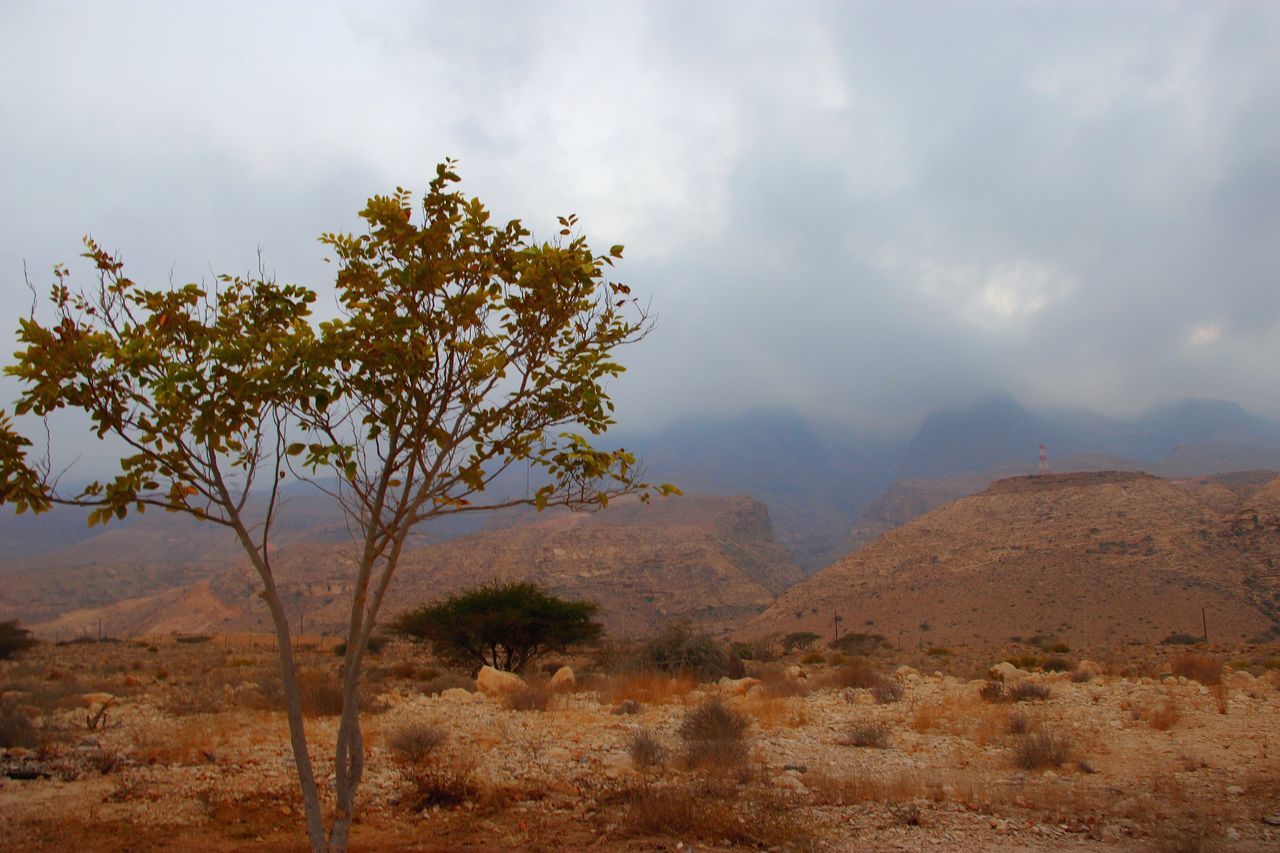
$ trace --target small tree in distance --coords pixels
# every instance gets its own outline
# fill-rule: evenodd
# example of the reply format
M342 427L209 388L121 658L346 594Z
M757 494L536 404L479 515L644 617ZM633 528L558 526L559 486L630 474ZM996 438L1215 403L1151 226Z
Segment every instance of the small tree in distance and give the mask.
M549 652L564 653L573 647L593 642L601 636L604 627L593 618L599 609L596 603L557 598L533 583L516 582L498 585L490 585L451 596L443 601L402 613L392 622L391 629L395 633L430 643L434 653L446 661L474 668L484 665L507 671L519 671Z
M19 627L16 621L15 620L0 621L0 660L8 659L14 655L36 645L38 641L32 636L30 631Z

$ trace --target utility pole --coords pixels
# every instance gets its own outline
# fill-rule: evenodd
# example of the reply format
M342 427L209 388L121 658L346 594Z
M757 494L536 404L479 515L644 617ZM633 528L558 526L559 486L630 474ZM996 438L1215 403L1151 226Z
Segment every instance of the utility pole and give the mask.
M840 635L839 634L840 626L843 620L839 614L834 614L833 616L834 634L835 632L834 640L838 640Z
M1208 644L1206 607L1202 606L1202 617L1203 639L1205 644Z

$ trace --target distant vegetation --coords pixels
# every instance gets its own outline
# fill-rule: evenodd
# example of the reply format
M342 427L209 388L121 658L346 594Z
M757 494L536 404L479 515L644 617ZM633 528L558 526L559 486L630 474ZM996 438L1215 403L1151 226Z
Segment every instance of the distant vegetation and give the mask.
M486 665L505 671L519 671L549 652L563 653L574 647L593 642L603 634L603 626L594 618L600 608L593 602L561 600L532 583L517 582L483 587L451 596L444 601L405 612L392 621L390 629L393 633L430 643L433 653L454 664L475 667Z
M18 653L34 646L38 642L27 629L20 628L15 620L0 622L0 660L7 659Z

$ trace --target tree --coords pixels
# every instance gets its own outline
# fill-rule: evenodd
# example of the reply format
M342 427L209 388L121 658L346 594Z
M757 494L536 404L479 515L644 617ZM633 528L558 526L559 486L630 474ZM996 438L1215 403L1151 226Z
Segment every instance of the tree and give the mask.
M30 631L19 627L16 621L15 620L0 621L0 660L8 659L12 656L36 645L37 641L32 636Z
M434 652L444 659L471 666L488 665L507 671L518 671L548 652L563 653L572 647L596 641L602 633L603 626L593 618L600 608L593 602L561 600L532 583L514 582L487 586L451 596L441 602L401 613L392 623L391 630L396 633L430 643Z
M0 501L40 512L58 503L93 507L91 525L157 506L226 526L234 532L256 569L278 641L283 689L311 848L346 850L365 758L356 697L365 652L406 539L414 527L431 517L517 505L595 507L624 492L675 494L673 486L648 487L632 453L595 450L586 434L599 435L614 423L604 382L622 372L611 352L648 332L648 319L625 285L605 278L623 247L596 256L575 230L576 217L561 218L557 239L536 243L518 220L496 227L482 203L450 188L459 179L448 161L438 167L414 224L410 192L373 197L361 213L369 233L321 235L338 260L337 291L342 317L313 325L314 291L257 277L219 276L212 287L193 284L162 290L143 289L124 275L122 262L85 238L99 281L90 291L72 291L66 267L56 266L48 326L33 314L19 323L20 350L6 371L24 383L15 413L42 417L62 407L86 411L99 437L113 436L129 447L116 476L71 494L61 490L50 451L33 459L31 442L0 412ZM279 483L292 471L331 493L346 511L357 554L342 676L343 707L335 756L335 808L327 831L307 746L288 621L273 574L271 531L279 509ZM479 497L501 472L520 462L540 470L540 485L534 494L485 502ZM318 475L335 473L336 485Z

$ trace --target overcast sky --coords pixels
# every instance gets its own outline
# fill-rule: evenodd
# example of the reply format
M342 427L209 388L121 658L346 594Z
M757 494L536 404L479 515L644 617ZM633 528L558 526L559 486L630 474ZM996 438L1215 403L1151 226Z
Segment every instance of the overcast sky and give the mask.
M926 411L999 389L1031 404L1077 404L1124 417L1161 398L1228 397L1268 416L1280 414L1280 2L832 3L68 3L0 1L0 324L7 341L28 301L22 263L43 290L54 261L74 261L85 232L121 253L135 278L156 284L253 269L258 246L278 278L326 290L333 276L316 235L355 227L365 197L400 185L422 190L442 157L458 157L465 190L548 236L557 214L577 212L593 245L627 244L622 276L660 315L656 334L622 356L630 371L612 387L626 425L647 428L682 414L781 404L863 425L913 427ZM0 379L0 405L10 409L17 386Z

